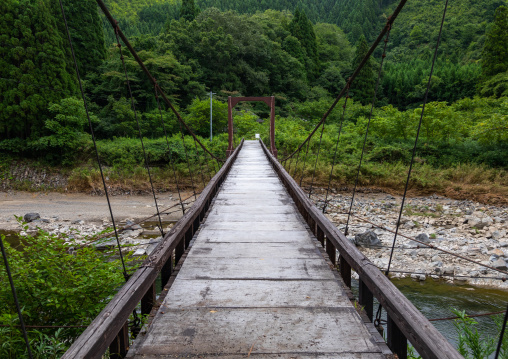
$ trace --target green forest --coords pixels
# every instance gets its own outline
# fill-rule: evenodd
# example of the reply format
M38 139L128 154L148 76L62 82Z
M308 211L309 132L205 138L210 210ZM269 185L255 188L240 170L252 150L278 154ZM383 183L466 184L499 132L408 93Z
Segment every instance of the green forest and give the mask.
M107 5L143 61L192 129L218 157L225 157L228 96L276 96L277 145L282 154L292 152L325 112L359 63L397 4L388 0L336 1L222 1L108 0ZM0 174L7 178L10 164L22 161L64 169L71 178L71 188L84 191L97 177L91 135L58 2L53 0L9 0L0 3L0 149L3 153ZM484 167L494 172L490 177L470 181L506 184L508 107L508 13L505 0L456 0L449 6L429 94L428 110L424 119L421 144L418 154L431 172L463 166ZM176 159L179 172L186 176L185 151L194 145L186 132L184 142L175 115L163 105L160 112L152 85L125 47L121 56L114 31L93 0L75 2L63 1L101 160L113 177L128 177L143 161L140 151L139 130L145 139L149 159L162 188L170 157ZM375 170L365 174L366 184L399 188L384 181L391 171L406 164L416 128L415 120L421 108L444 5L442 1L409 1L391 30L375 105L366 167L387 168L386 173ZM357 159L381 60L382 49L378 48L351 87L349 104L345 114L346 144L340 147L340 163L348 169ZM235 136L250 138L256 133L268 134L268 108L262 104L244 104L235 112ZM339 127L340 111L335 109L325 132L331 146ZM209 91L216 93L213 99L213 141L209 139ZM416 187L430 191L443 191L436 182L421 180ZM319 160L324 175L332 160L330 153ZM135 106L131 102L122 63L123 55ZM342 169L336 173L337 180L351 182L346 170ZM170 147L165 145L164 130L169 134Z
M201 142L219 158L224 158L227 145L227 96L276 96L276 143L280 158L294 151L314 128L340 92L397 5L395 0L272 0L106 0L106 4L150 72ZM453 0L449 5L422 125L411 187L414 193L441 193L453 198L473 199L494 203L508 203L508 2L504 0ZM0 180L9 181L12 168L23 163L65 174L69 180L68 190L89 192L102 186L90 129L58 0L5 0L0 3ZM121 54L114 31L94 0L62 0L101 162L111 185L141 193L149 188L139 131L143 138L155 185L159 191L173 191L171 159L186 186L190 186L187 156L195 168L207 157L210 173L217 165L196 148L192 138L180 125L172 111L157 99L154 88L123 43ZM359 185L397 192L403 188L421 111L445 1L431 0L409 0L389 34ZM50 313L53 325L88 325L104 304L82 303L83 295L106 302L122 282L121 275L111 278L119 261L103 262L103 255L82 247L76 255L70 254L71 241L39 233L37 240L29 236L23 239L26 254L7 248L18 272L14 275L34 278L19 289L22 296L33 298L24 309L31 325L42 325L50 320L33 313ZM341 130L341 140L332 179L336 188L354 183L383 52L379 47L353 83L342 119L343 98L326 122L317 169L317 185L325 183L331 170L335 142ZM24 349L7 284L0 293L1 323L0 357L22 357ZM235 139L253 139L256 133L267 141L269 110L264 104L242 104L234 109ZM82 329L30 331L30 340L40 345L41 357L57 358ZM76 274L48 264L53 256L74 264L86 273L92 266L97 276L83 283ZM293 163L292 174L306 183L311 175L310 169ZM315 160L319 145L318 135L311 140L308 164ZM210 92L213 92L213 139L210 139ZM30 189L30 184L10 181L14 189ZM121 58L123 57L133 96L132 103ZM63 283L61 288L37 285L49 281ZM34 256L33 267L22 266L27 256ZM111 285L97 290L106 280ZM46 303L38 298L55 298ZM79 311L84 304L89 311ZM55 248L45 242L58 243Z

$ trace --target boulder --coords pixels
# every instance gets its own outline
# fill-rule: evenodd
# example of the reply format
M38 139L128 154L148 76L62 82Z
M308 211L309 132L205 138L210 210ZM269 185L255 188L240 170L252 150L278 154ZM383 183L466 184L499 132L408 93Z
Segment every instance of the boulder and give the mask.
M489 226L493 224L493 221L491 217L487 216L480 217L472 216L468 219L468 223L470 227L473 227L477 229L482 229Z
M24 221L28 223L32 222L41 218L39 214L40 213L28 213L24 215Z
M108 238L110 239L100 240L99 240L93 243L93 246L98 250L103 250L115 247L117 244L117 242L115 238Z
M378 237L376 233L372 231L368 231L363 233L355 235L355 243L359 246L367 247L374 246L380 246L381 242Z
M455 269L453 267L449 266L448 267L444 267L442 271L442 274L445 275L449 275L453 276L455 273Z
M508 270L508 265L504 259L503 258L499 258L493 262L492 265L495 268L501 270Z
M494 249L489 253L492 255L496 255L494 256L500 257L504 256L504 251L498 248Z
M430 240L429 236L425 233L421 233L415 237L416 240L425 243L429 243L430 241Z

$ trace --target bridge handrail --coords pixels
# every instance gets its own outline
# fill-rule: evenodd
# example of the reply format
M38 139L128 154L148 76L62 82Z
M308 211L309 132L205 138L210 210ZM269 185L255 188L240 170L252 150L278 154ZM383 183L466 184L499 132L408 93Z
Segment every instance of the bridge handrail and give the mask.
M407 338L423 358L444 359L456 359L463 358L455 349L429 321L395 286L375 265L348 240L345 236L311 201L306 194L286 171L273 155L269 152L264 143L260 141L262 147L269 161L295 202L300 212L318 238L324 243L324 234L328 243L333 245L333 253L326 251L334 257L336 248L340 255L340 262L339 267L345 283L351 287L351 268L355 270L360 278L360 295L366 297L370 297L370 306L372 307L372 294L379 302L387 312L389 318L388 323L388 345L396 354L399 349L403 351L407 348ZM372 321L372 308L368 315ZM361 297L359 305L363 305ZM366 289L370 293L365 293Z
M155 299L155 281L159 273L163 276L161 285L165 285L170 275L171 267L164 273L166 267L171 265L173 249L176 263L195 232L219 189L243 145L243 140L220 170L210 181L194 204L164 237L152 254L148 257L141 267L134 273L113 298L82 334L77 338L61 359L76 359L80 358L87 359L101 358L113 341L123 336L124 341L123 346L126 353L128 346L128 336L126 324L130 316L139 304L148 298L151 302L148 314Z

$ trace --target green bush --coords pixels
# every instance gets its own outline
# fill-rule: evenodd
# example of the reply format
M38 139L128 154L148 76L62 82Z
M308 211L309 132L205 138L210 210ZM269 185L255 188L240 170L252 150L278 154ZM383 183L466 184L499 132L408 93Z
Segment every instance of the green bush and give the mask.
M60 237L39 230L35 236L25 234L20 236L20 248L16 249L4 241L19 300L23 310L25 324L35 326L86 326L97 316L124 281L120 259L115 259L115 253L102 253L89 246L82 247L72 239L72 232ZM0 273L0 324L10 326L0 329L0 358L21 358L26 350L18 327L19 323L5 267L1 265ZM63 330L50 329L30 330L29 337L32 348L52 355L39 355L40 358L52 358L69 346L72 342L84 329L74 328L61 329ZM124 256L130 271L135 269L131 256ZM26 225L23 230L28 230Z

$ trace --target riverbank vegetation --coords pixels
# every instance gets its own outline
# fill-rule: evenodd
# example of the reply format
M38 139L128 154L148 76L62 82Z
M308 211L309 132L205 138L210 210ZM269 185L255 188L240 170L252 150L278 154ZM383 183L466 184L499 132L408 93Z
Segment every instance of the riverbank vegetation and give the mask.
M59 358L72 342L101 311L125 280L121 261L114 249L99 252L92 246L82 246L73 240L73 233L65 233L58 236L39 230L32 235L27 225L23 224L18 247L14 248L6 242L2 234L2 239L6 247L10 268L18 297L21 298L23 318L28 330L28 337L35 358ZM0 270L0 358L26 358L26 349L14 300L7 278L6 268L2 263ZM138 265L128 253L123 255L128 273L132 273ZM87 242L94 239L87 237Z

